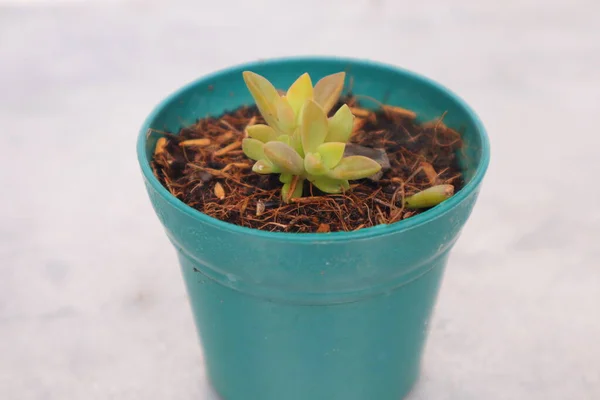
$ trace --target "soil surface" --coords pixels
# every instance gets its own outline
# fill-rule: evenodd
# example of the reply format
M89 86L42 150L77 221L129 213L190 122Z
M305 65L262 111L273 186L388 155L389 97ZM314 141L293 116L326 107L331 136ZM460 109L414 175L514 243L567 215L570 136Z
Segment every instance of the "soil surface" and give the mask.
M464 184L456 155L462 148L461 134L443 125L443 118L421 124L415 123L415 114L409 110L383 105L373 112L360 107L360 97L347 96L340 101L332 113L344 103L350 105L356 117L354 129L350 142L360 146L384 150L389 163L378 176L351 182L350 190L342 194L325 194L306 182L304 197L289 204L282 203L280 196L281 185L276 174L260 175L251 171L253 162L242 153L241 144L246 126L264 122L256 107L241 107L217 117L210 117L198 120L196 124L182 129L177 134L153 131L152 134L161 135L152 162L154 173L163 185L175 196L190 206L208 215L233 224L267 231L308 233L315 232L352 231L380 224L390 224L415 215L426 210L411 210L403 208L403 198L437 184L451 184L457 192Z

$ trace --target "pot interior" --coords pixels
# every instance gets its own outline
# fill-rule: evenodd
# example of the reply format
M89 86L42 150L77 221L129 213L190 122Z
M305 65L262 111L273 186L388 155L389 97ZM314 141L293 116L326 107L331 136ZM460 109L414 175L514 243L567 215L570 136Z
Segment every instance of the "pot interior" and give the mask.
M377 108L377 102L401 107L415 111L419 122L429 121L444 115L444 123L462 134L464 142L464 150L458 154L466 185L478 174L482 177L487 161L487 139L482 124L472 110L459 98L447 89L424 77L396 67L366 61L346 59L316 57L314 58L278 59L236 66L199 79L181 88L161 103L146 121L145 128L176 133L183 127L194 124L198 119L210 116L217 116L226 111L233 110L243 105L252 104L253 100L244 83L242 76L243 70L251 70L264 76L272 82L276 87L284 89L290 86L298 76L305 72L309 73L314 83L323 76L344 70L347 74L345 92L351 90L353 94L367 96L376 100L360 99L362 107L369 108ZM150 162L159 134L148 134L145 146L146 162Z

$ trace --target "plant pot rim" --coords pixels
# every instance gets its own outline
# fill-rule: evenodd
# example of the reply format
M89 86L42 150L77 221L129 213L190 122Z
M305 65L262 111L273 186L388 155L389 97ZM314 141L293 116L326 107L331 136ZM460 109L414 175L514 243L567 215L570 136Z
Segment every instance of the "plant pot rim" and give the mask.
M137 141L137 158L146 182L162 197L181 212L200 222L231 233L260 236L269 239L303 242L329 242L362 239L405 231L435 219L456 207L478 188L487 170L490 159L489 141L485 127L476 113L462 98L441 84L427 77L395 65L359 58L324 56L294 56L286 57L262 59L230 66L200 77L180 87L165 98L153 109L144 122L140 130ZM331 62L353 65L360 65L402 74L445 93L455 101L466 113L473 122L481 143L481 159L471 180L460 190L447 200L428 210L406 219L390 224L382 224L350 232L309 233L271 232L245 227L219 220L191 207L171 194L159 181L154 174L146 154L146 145L149 127L160 111L191 87L206 83L223 74L240 73L245 70L252 70L258 67L271 64L320 63L333 63Z

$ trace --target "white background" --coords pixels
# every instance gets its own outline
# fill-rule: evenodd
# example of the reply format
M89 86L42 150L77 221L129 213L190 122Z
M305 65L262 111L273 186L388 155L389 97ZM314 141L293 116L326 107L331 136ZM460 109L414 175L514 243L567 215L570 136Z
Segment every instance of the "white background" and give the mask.
M364 57L399 65L428 75L460 94L481 116L489 131L492 145L492 161L478 205L453 252L433 320L421 380L410 400L527 400L600 399L600 385L600 167L600 4L597 0L413 1L266 1L32 1L0 0L0 398L10 400L119 399L211 399L203 373L202 358L176 259L145 194L134 151L137 130L152 107L172 90L199 76L236 63L273 56L323 54Z

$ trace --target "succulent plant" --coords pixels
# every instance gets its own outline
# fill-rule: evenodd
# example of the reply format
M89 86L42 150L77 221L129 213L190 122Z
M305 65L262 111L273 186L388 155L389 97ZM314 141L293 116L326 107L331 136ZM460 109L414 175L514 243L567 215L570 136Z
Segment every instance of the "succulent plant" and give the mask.
M345 73L341 72L324 77L313 87L310 76L306 73L300 76L290 87L284 95L280 95L276 88L265 78L253 72L245 71L242 76L260 112L267 124L258 124L247 127L246 132L248 137L243 140L242 147L245 154L250 158L256 161L252 169L259 174L280 174L279 180L283 183L282 197L285 202L302 196L304 180L308 180L316 187L325 193L338 193L349 188L349 181L370 177L380 171L381 167L376 161L364 156L352 156L344 157L345 146L352 132L354 116L348 106L344 105L329 119L327 115L338 101L344 85Z

